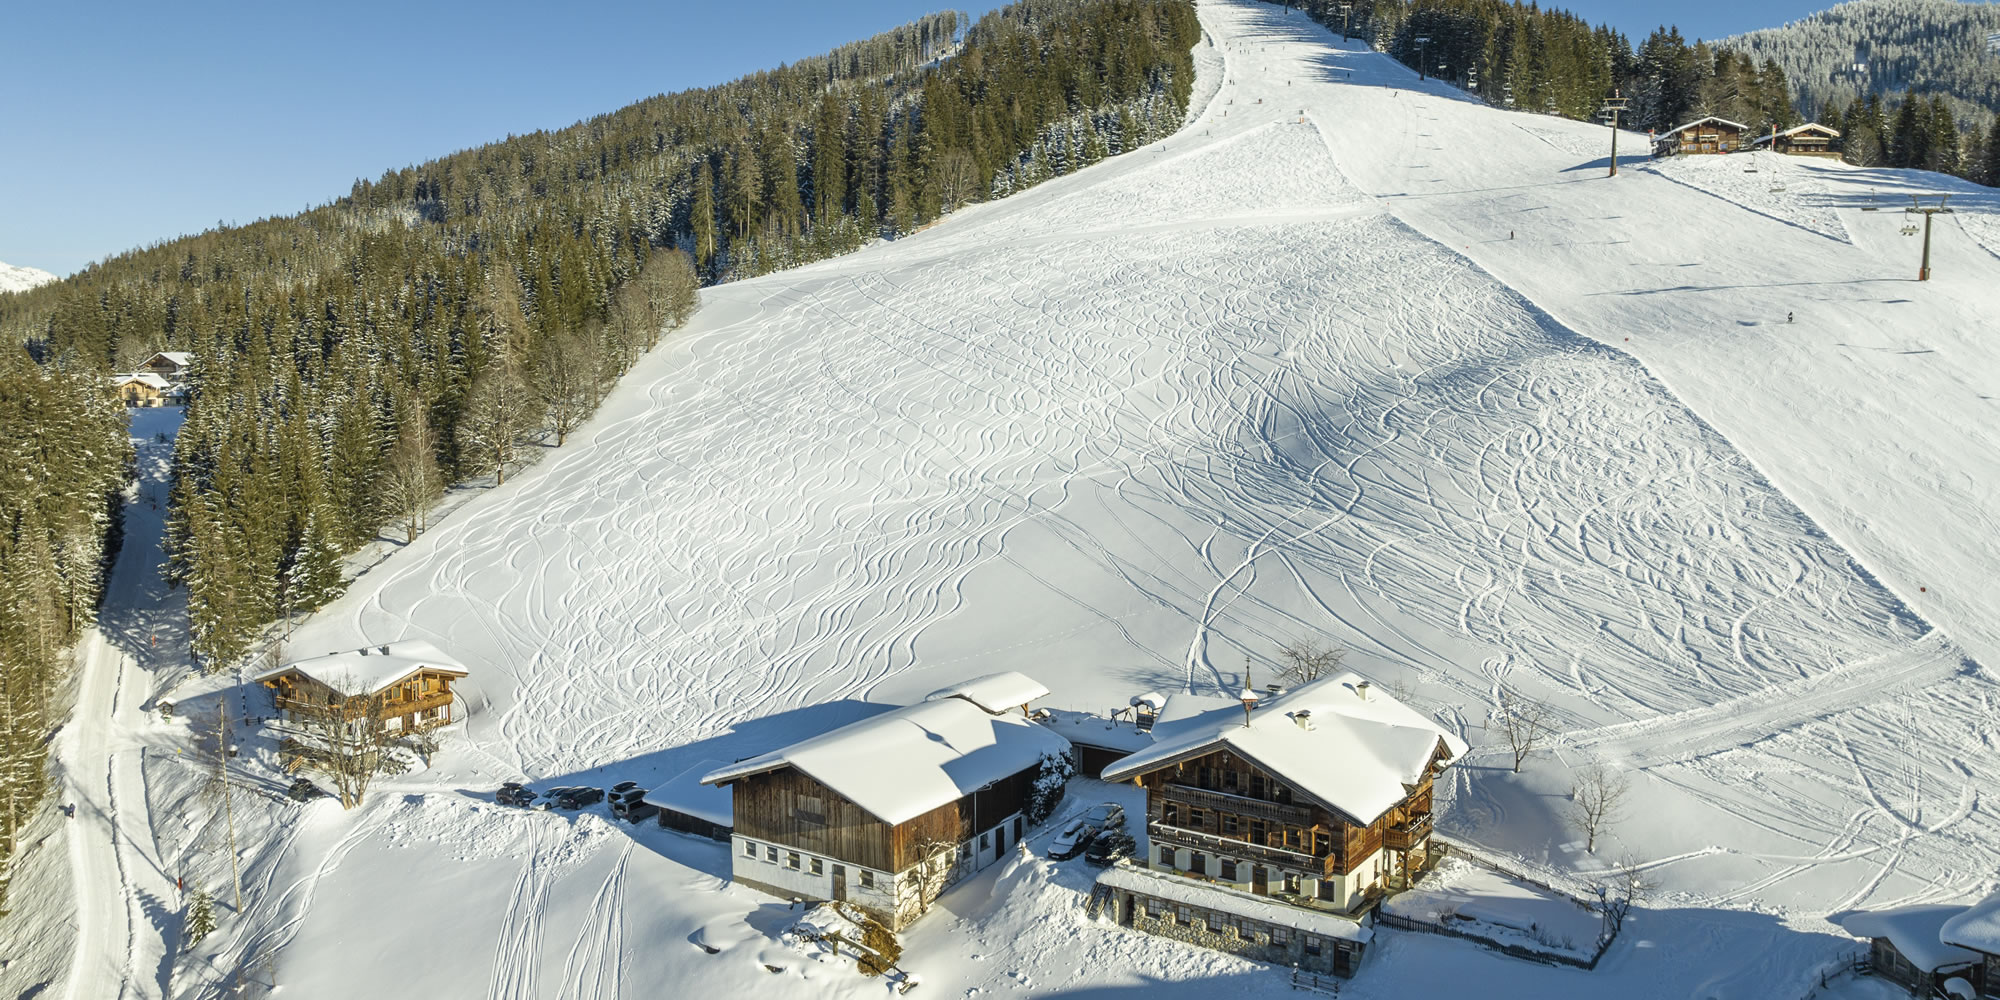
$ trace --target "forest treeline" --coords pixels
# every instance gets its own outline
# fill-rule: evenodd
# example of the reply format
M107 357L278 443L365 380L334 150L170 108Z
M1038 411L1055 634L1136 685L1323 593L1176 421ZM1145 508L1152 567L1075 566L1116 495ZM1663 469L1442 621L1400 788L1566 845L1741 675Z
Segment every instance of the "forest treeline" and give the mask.
M579 427L623 372L695 308L697 285L765 273L913 232L962 205L1015 191L1175 131L1185 115L1199 30L1191 0L1021 0L971 23L942 12L829 53L722 85L652 98L566 128L525 134L355 183L345 196L295 215L216 229L116 255L60 282L0 298L0 341L28 348L0 351L0 438L9 448L0 498L6 617L0 625L0 728L7 834L40 796L46 734L65 672L62 652L93 608L114 492L128 477L130 447L105 377L164 349L193 352L188 405L176 448L167 537L172 581L187 588L194 657L209 670L241 661L260 628L283 614L316 608L342 590L341 559L377 535L414 539L449 483L505 476Z
M132 456L123 407L96 368L52 360L45 365L23 350L0 351L0 863L11 857L18 836L47 791L47 760L53 731L64 717L67 651L81 630L94 623L105 565L116 540L118 494L129 479ZM0 867L0 913L11 870Z
M1711 114L1744 124L1760 135L1815 120L1846 133L1845 154L1851 163L1932 169L1990 185L2000 184L2000 121L1980 114L1981 103L1953 99L1950 80L1993 77L1990 63L1927 86L1928 77L1913 70L1879 76L1880 89L1861 98L1855 91L1796 86L1778 57L1797 48L1825 49L1835 32L1823 24L1851 24L1865 14L1892 36L1879 44L1886 60L1902 66L1920 35L1963 48L1973 45L1965 17L1945 18L1940 8L1967 6L1938 0L1873 0L1841 6L1800 24L1823 27L1805 31L1797 25L1723 44L1689 41L1673 26L1661 26L1639 42L1563 10L1510 0L1295 0L1311 17L1335 31L1346 30L1411 67L1453 83L1493 105L1589 120L1614 93L1629 98L1629 109L1621 123L1633 129L1663 132ZM1984 83L1965 83L1969 94L1989 95ZM1974 58L1968 50L1954 64Z
M1848 108L1872 95L1891 101L1909 94L1943 98L1955 118L1970 121L2000 113L2000 54L1994 51L1989 37L2000 32L2000 6L1951 0L1851 0L1790 23L1723 39L1717 44L1761 58L1772 58L1786 71L1800 107L1817 108L1832 103Z

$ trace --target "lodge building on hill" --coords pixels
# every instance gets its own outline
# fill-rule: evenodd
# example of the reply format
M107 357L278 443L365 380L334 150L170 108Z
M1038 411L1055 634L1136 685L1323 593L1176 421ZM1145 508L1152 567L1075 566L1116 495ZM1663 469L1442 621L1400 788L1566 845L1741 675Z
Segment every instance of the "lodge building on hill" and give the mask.
M1435 862L1431 847L1433 780L1468 745L1357 674L1343 672L1269 697L1247 688L1239 699L1181 694L1170 697L1151 728L1155 744L1106 768L1104 780L1139 782L1147 791L1146 831L1150 842L1145 868L1115 867L1100 877L1097 891L1120 924L1258 959L1338 975L1353 975L1372 932L1358 917L1386 892L1401 889Z
M282 718L295 724L339 712L352 721L370 720L387 729L413 731L455 722L453 682L470 675L467 669L426 640L407 640L345 652L332 653L288 664L253 678L275 692L275 704Z
M1023 838L1046 758L1068 759L1069 743L1029 718L1028 705L1049 692L1024 674L1009 672L979 678L932 693L921 703L894 709L774 751L719 768L702 777L703 784L727 787L732 792L731 871L734 880L784 898L815 901L845 900L870 911L898 930L920 917L933 892L1000 859Z
M1725 154L1747 149L1748 135L1752 132L1751 126L1710 115L1655 136L1653 154L1656 158L1684 154Z
M1839 148L1841 132L1817 123L1809 123L1784 131L1774 131L1771 135L1759 137L1751 143L1751 148L1768 148L1783 155L1820 157L1837 159L1842 155Z

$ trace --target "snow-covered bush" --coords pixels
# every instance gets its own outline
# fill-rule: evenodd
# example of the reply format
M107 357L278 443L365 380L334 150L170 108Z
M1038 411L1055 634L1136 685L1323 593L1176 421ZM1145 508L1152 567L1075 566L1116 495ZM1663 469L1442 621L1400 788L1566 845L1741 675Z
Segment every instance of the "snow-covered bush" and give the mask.
M1067 782L1077 773L1073 748L1060 751L1044 751L1032 791L1027 814L1029 825L1042 823L1060 804L1064 796Z

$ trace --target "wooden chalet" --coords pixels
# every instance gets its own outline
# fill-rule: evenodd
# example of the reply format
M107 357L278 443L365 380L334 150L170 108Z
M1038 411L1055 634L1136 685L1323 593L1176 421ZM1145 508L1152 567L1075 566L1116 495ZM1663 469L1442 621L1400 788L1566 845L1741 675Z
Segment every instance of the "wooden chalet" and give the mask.
M160 376L146 371L116 376L111 384L127 407L154 407L177 404L184 401L177 385Z
M1841 155L1840 148L1841 132L1816 123L1809 123L1781 132L1775 131L1769 135L1757 138L1752 143L1752 148L1769 148L1783 155L1812 156L1838 159Z
M1247 688L1238 700L1179 694L1169 699L1152 729L1157 744L1106 769L1104 780L1137 782L1147 788L1148 869L1175 891L1151 893L1122 882L1109 896L1121 923L1254 957L1338 975L1352 975L1368 939L1355 919L1385 893L1403 888L1435 862L1431 844L1434 777L1467 749L1466 744L1358 675L1346 672L1267 697ZM1200 902L1186 899L1188 883L1206 893ZM1211 915L1204 922L1192 919L1194 910Z
M282 718L295 722L339 712L353 720L374 718L390 729L418 730L455 722L453 682L469 675L466 668L423 639L405 641L322 656L291 663L254 678L275 692L275 704Z
M154 374L170 381L182 380L193 361L193 354L189 352L157 352L138 367L138 371Z
M1725 154L1746 149L1752 130L1750 126L1714 116L1709 116L1683 125L1654 138L1654 157L1688 154Z
M931 694L924 702L883 713L781 749L717 769L701 781L733 790L731 848L734 880L781 897L805 900L846 900L872 912L899 930L922 913L926 885L957 880L1002 858L1025 834L1026 818L1045 757L1069 753L1066 741L1028 718L1027 704L1048 694L1043 686L1016 672L987 676Z
M2000 949L2000 913L1988 911L1982 919L1976 911L1984 907L2000 910L2000 894L1975 907L1944 904L1919 904L1887 910L1848 913L1835 921L1850 934L1870 941L1869 965L1872 972L1920 996L1992 997L2000 994L2000 985L1991 974L2000 970L2000 959L1992 952L1983 953L1948 940L1956 936L1980 940L1991 948Z

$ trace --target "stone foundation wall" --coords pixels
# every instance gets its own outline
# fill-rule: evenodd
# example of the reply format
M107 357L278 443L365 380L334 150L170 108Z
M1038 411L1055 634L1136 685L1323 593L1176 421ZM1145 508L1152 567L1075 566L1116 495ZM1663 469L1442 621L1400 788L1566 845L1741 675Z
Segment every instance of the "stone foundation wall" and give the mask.
M1366 946L1342 940L1311 935L1294 928L1281 928L1255 921L1222 919L1228 926L1211 926L1212 912L1195 910L1186 924L1179 921L1180 905L1170 901L1114 889L1101 908L1125 927L1258 961L1331 975L1351 976L1359 964ZM1309 954L1310 947L1316 947L1319 954Z

